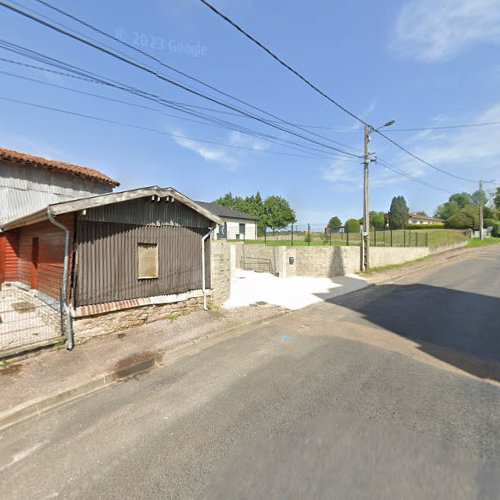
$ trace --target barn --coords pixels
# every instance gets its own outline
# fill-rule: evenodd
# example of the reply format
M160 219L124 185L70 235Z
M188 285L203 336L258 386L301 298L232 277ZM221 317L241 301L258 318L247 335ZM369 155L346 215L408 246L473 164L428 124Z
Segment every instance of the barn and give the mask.
M210 239L214 228L223 222L219 217L174 189L153 186L121 192L113 192L50 204L41 209L3 223L1 227L4 276L2 287L4 311L0 313L4 321L0 325L0 351L7 346L18 345L66 335L69 349L74 346L74 339L119 330L166 315L173 310L182 311L206 306L212 294L214 252L225 252L224 244ZM33 339L21 323L28 318L37 338ZM40 335L42 325L48 330Z

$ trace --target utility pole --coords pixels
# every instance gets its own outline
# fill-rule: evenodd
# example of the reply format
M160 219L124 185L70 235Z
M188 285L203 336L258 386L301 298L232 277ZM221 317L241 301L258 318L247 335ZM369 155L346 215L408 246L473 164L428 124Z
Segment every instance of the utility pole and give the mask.
M370 131L371 127L365 123L364 130L364 192L363 215L363 245L360 247L363 253L362 258L362 271L369 272L370 267L369 256L369 229L370 225L369 220L369 168L370 160L369 153Z
M364 124L364 191L363 214L363 224L361 252L361 270L367 273L370 269L370 261L369 257L370 253L370 239L369 234L370 230L369 209L369 166L371 161L376 161L370 159L369 146L370 138L370 134L373 130L376 132L385 127L393 125L396 121L392 120L376 129L368 124Z
M479 223L480 239L483 240L483 224L484 226L483 219L483 198L482 185L483 181L481 179L479 182Z

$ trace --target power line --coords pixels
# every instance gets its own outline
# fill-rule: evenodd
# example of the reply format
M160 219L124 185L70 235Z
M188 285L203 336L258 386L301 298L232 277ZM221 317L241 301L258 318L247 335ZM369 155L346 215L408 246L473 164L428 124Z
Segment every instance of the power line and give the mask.
M216 92L275 119L277 122L270 120L265 120L268 125L273 126L277 123L283 123L291 126L312 135L356 152L357 150L343 143L316 133L301 127L289 121L279 117L247 102L217 88L174 67L168 64L146 52L120 39L61 9L41 0L35 0L39 3L47 7L72 20L77 22L99 34L136 52L148 58L162 66L182 76L200 84ZM52 19L37 13L40 16L44 17L61 26L67 30L71 29ZM242 114L248 118L255 118L247 113L237 109L239 117ZM34 17L13 8L14 11L31 18ZM139 61L132 59L138 66L142 66ZM185 86L178 82L174 82L186 90ZM188 87L191 91L198 92L194 87ZM117 53L127 58L122 51ZM112 51L108 46L107 48L108 53ZM212 110L210 111L221 112L220 110ZM45 26L49 24L42 21ZM222 105L218 100L217 104ZM55 30L61 32L65 30ZM42 22L38 19L37 22Z
M238 112L250 118L296 136L300 138L327 148L344 154L348 156L357 157L359 156L342 150L333 146L330 146L282 127L280 127L266 120L246 112L212 97L205 95L200 92L185 85L175 81L168 77L162 75L155 70L120 55L114 52L47 22L2 1L0 1L0 5L14 12L51 29L61 34L95 49L125 63L143 71L159 79L175 86L192 94Z
M0 96L0 100L17 104L20 104L51 111L79 117L96 121L152 132L169 137L183 139L195 142L203 143L237 149L247 150L269 154L291 156L305 158L318 158L318 157L298 155L280 152L265 151L258 149L249 147L227 144L175 134L165 132L161 130L119 121L82 113L67 110L50 106L43 105L36 103Z
M475 123L465 124L461 124L442 126L437 126L414 128L392 128L387 130L387 132L402 132L423 131L453 129L472 128L476 127L495 126L500 125L500 121L494 121L490 122Z
M331 151L325 151L312 146L303 144L283 138L281 139L269 134L254 131L245 127L240 126L224 120L213 118L192 110L185 109L185 104L170 100L166 100L160 96L123 84L88 71L21 46L0 40L0 48L14 52L22 56L42 62L42 63L64 69L70 73L57 71L0 57L2 61L42 71L47 71L51 73L86 81L92 83L97 83L131 93L136 96L155 102L159 104L193 116L199 117L208 122L250 135L266 139L270 142L278 144L287 148L309 153L312 151L333 156L339 155ZM299 147L291 146L287 144L292 144Z
M399 169L392 164L388 162L383 160L378 159L375 161L383 167L395 173L412 181L420 184L432 189L444 192L448 194L452 194L451 191L441 188L409 174Z
M317 86L274 53L274 52L246 31L239 25L212 5L206 0L198 0L206 6L218 16L228 23L239 32L259 47L275 60L305 83L316 92L347 114L362 124L369 127L392 144L415 159L432 168L442 173L467 182L477 182L476 180L465 178L449 172L434 165L421 158L390 138L380 131L371 126L366 121L361 118L324 92Z
M216 87L201 80L164 62L160 59L139 48L132 45L100 29L86 21L60 8L56 7L45 1L41 0L34 0L38 3L72 20L81 24L91 30L142 55L168 69L184 77L204 86L209 89L236 101L250 108L265 114L270 117L278 120L278 123L283 123L297 128L302 131L352 150L356 151L355 149L343 143L316 133L292 122L283 119L271 113L217 88ZM60 23L56 23L68 29L70 29ZM267 120L271 123L276 123L271 120Z

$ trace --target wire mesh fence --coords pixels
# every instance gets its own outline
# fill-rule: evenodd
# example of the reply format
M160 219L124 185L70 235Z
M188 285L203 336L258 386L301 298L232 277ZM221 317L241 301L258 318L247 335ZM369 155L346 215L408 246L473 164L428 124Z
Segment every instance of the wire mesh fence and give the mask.
M321 224L293 224L284 229L273 231L269 229L264 232L260 232L256 240L245 239L244 244L258 244L292 246L360 246L362 237L361 231L348 231L346 227L340 227L332 230ZM377 230L372 229L369 235L370 245L376 247L433 247L467 240L470 236L468 231L446 229L407 229L393 230L389 229Z
M48 300L39 295L35 291L26 289L18 284L3 284L0 293L0 353L11 349L33 345L61 337L63 328L59 305L56 301Z

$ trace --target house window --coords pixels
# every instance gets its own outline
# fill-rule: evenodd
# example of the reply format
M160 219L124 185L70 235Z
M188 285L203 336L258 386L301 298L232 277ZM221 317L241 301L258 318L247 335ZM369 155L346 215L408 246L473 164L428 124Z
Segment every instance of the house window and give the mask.
M153 279L158 278L158 244L142 243L138 243L137 251L138 259L138 279Z
M239 223L239 234L244 235L245 233L245 223Z

